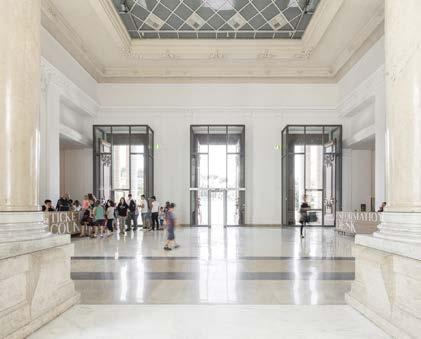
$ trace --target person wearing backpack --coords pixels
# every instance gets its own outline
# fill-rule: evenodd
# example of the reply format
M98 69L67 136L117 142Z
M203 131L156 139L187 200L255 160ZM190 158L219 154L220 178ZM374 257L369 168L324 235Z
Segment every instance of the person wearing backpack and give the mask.
M128 212L126 221L127 225L126 232L131 230L131 224L133 220L133 231L136 231L137 229L137 219L138 215L136 213L137 208L136 203L136 201L132 198L132 194L129 194L128 197L129 198L127 202L128 206Z

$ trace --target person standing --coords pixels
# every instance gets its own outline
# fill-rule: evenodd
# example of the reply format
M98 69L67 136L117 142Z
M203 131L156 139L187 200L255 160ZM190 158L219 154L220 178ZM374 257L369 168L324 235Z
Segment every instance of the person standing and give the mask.
M130 231L131 229L131 223L133 220L133 231L136 231L137 229L137 220L138 216L136 213L137 208L136 201L132 198L132 194L131 193L128 195L128 199L129 198L127 202L128 206L128 210L127 221L127 226L126 231Z
M120 201L117 207L118 222L120 230L120 234L124 234L125 230L125 223L127 218L128 208L129 207L127 203L126 202L124 197L121 197Z
M144 230L149 228L149 219L148 217L149 213L149 209L148 202L145 196L146 195L142 195L139 207L141 208L141 216Z
M103 206L101 205L99 200L95 201L95 206L93 210L93 214L95 219L94 227L94 236L95 238L95 233L99 233L101 238L102 237L103 237L104 230L103 229L105 225L105 212ZM96 232L95 230L96 228L97 230Z
M57 203L56 208L57 211L69 211L71 207L72 202L70 198L68 193L64 193L63 197L60 197L60 198Z
M44 205L42 207L42 211L45 212L54 212L55 210L53 206L52 208L52 201L48 199L44 201Z
M113 227L115 211L115 205L113 201L109 200L108 201L108 207L106 208L106 212L107 228L110 236L113 232Z
M163 228L165 217L164 207L163 209L162 205L159 210L159 219L160 229L162 230Z
M169 207L168 213L167 224L167 240L164 247L164 250L169 251L178 248L179 246L175 241L175 233L176 219L174 210L175 208L175 204L171 203Z
M73 211L80 212L82 208L82 206L81 206L79 201L77 200L75 200L73 204L73 208L72 206Z
M301 222L300 232L301 238L304 238L303 229L309 220L308 212L310 209L310 207L307 202L307 198L304 194L304 200L300 207L300 224Z
M90 207L90 203L88 195L85 195L83 200L82 203L82 209L84 210L89 208Z
M377 212L381 213L384 212L384 208L386 207L386 202L382 202L382 203Z
M158 229L159 231L159 222L158 218L159 212L159 204L156 200L156 197L152 195L151 200L152 200L151 205L151 210L152 226L152 230L155 230L155 226L157 231Z

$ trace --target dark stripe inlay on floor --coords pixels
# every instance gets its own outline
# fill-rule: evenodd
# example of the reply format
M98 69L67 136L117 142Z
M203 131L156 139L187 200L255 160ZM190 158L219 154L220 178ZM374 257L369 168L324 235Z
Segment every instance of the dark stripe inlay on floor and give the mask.
M312 279L317 280L354 280L355 276L355 272L320 272L316 273L312 272L302 272L298 273L290 272L237 272L237 280L308 280ZM150 280L197 280L200 278L200 274L195 272L145 272L144 275L145 279ZM118 273L114 272L71 272L71 278L75 280L119 280L122 276ZM130 280L135 280L139 277L135 274L126 277Z
M116 257L110 256L73 256L71 260L132 260L136 259L149 260L212 260L212 258L203 258L195 256L180 256L176 257L154 256L120 256ZM356 259L353 257L346 257L312 256L304 256L300 257L288 256L242 256L234 258L224 258L227 260L274 260L315 260L349 260L353 261ZM215 260L221 260L220 258Z

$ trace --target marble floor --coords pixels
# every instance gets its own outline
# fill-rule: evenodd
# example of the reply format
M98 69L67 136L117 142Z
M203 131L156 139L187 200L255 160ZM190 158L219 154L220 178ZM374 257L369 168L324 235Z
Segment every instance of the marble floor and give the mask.
M354 277L354 260L351 256L352 238L337 235L333 229L308 229L305 239L301 239L296 229L256 228L214 228L185 228L177 230L177 240L181 247L168 253L162 249L165 235L163 231L131 233L122 237L118 236L102 239L75 239L75 256L72 261L72 276L85 304L289 304L344 304L344 295Z
M324 338L383 338L384 334L368 321L345 304L344 295L349 289L354 276L354 259L351 253L353 238L337 234L332 228L307 228L304 240L300 238L298 229L256 227L228 228L210 228L179 228L175 235L180 248L167 252L163 250L165 231L145 232L141 231L104 238L74 238L75 255L72 259L72 278L81 296L81 305L72 309L33 336L37 338L119 337L120 328L138 313L139 317L134 320L137 326L142 327L143 335L148 338L173 338L178 331L184 332L182 338L230 338L237 337L252 338L272 338L277 333L285 333L284 337L298 338L319 337L310 334L318 334ZM152 336L148 331L153 331L149 324L144 326L146 319L164 326ZM138 336L131 333L131 325L124 330L124 337ZM351 318L361 323L362 328L356 329L352 323ZM67 321L75 326L68 336ZM217 328L211 325L218 320ZM369 332L357 332L364 328ZM255 320L249 324L248 318ZM116 323L117 318L123 321Z
M173 339L296 339L331 339L335 338L360 339L371 339L390 338L377 327L357 312L347 306L340 305L332 306L320 306L226 305L160 305L80 305L73 308L31 336L30 339L51 339L64 338L69 339L84 338L88 339L99 338L122 338Z

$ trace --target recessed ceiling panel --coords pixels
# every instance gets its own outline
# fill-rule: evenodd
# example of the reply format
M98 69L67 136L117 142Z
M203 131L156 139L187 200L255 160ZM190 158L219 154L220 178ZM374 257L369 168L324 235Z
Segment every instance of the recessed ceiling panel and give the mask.
M320 0L113 0L116 8L131 37L135 39L301 39L313 15Z

